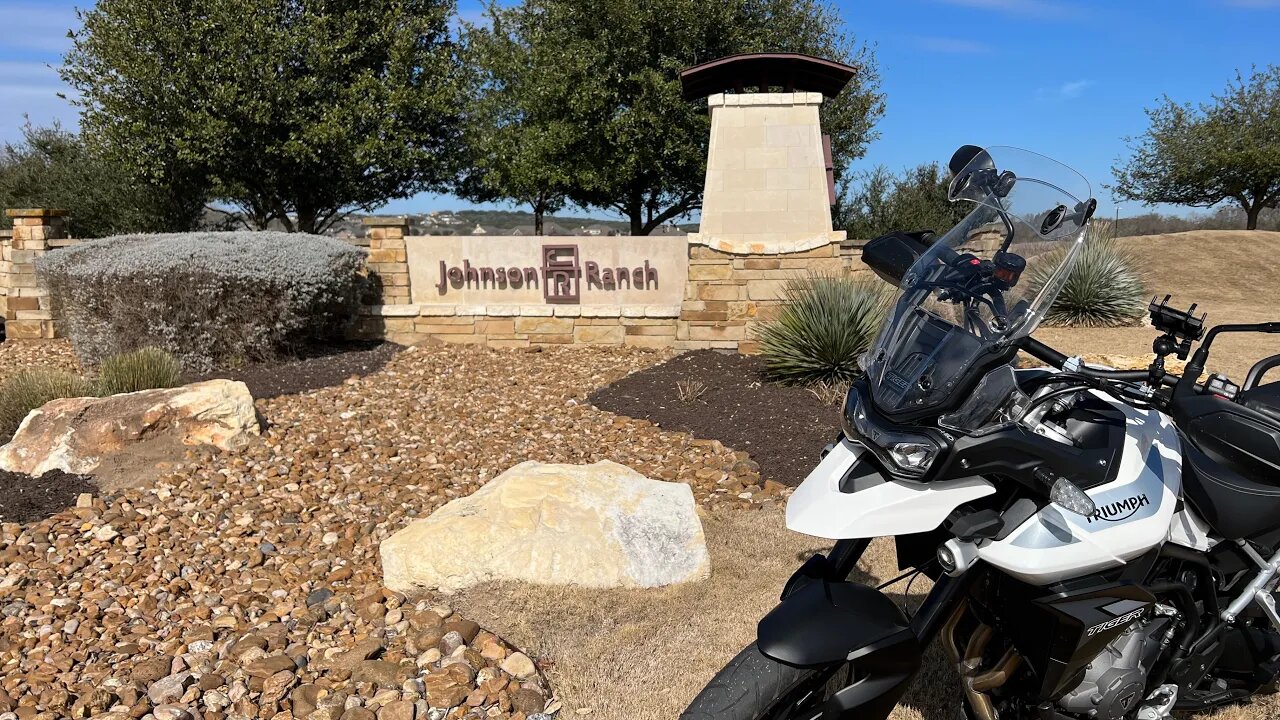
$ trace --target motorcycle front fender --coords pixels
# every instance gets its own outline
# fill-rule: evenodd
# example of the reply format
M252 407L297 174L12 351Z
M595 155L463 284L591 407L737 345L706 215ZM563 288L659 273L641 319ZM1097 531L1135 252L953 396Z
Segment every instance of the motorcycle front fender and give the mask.
M922 646L902 612L893 601L874 589L852 583L814 580L796 588L772 611L759 622L756 645L764 655L779 662L798 667L825 667L852 661L857 681L837 692L823 707L823 720L845 719L882 720L888 717L921 665Z

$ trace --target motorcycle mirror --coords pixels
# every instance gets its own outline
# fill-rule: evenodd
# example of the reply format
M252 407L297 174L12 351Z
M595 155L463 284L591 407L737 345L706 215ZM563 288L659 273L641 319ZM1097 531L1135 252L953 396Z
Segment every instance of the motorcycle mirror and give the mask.
M981 147L973 145L962 145L954 154L949 162L948 167L952 176L956 176L978 155L984 151Z

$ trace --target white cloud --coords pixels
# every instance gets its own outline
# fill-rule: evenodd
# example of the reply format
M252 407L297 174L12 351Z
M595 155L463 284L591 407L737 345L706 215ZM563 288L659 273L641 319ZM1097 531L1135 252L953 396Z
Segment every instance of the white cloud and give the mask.
M71 42L67 37L68 31L79 25L74 8L50 4L28 3L13 3L0 0L0 47L11 50L16 49L60 54L70 48Z
M992 47L984 43L965 39L930 36L915 36L910 39L916 47L923 51L944 54L986 54L992 51Z
M1083 80L1068 81L1051 88L1040 88L1036 90L1036 99L1042 101L1064 101L1076 99L1082 95L1095 82L1081 79Z
M1080 96L1087 88L1093 84L1090 80L1078 80L1065 83L1058 87L1057 91L1058 95L1064 99L1073 99Z
M1068 6L1049 0L941 0L942 2L953 5L1033 17L1046 18L1059 18L1070 16L1073 12Z

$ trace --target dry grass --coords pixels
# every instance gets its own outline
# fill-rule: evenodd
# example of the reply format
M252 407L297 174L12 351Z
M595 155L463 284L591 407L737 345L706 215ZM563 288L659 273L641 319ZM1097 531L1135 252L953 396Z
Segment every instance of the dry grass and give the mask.
M826 547L822 541L787 531L780 507L754 511L716 511L703 520L713 564L713 578L709 581L648 591L590 590L508 583L479 586L449 600L461 611L549 664L548 675L570 718L580 709L591 709L590 720L673 720L721 666L754 639L756 621L776 604L778 590L805 557ZM923 669L890 720L957 720L961 695L954 671L936 643L929 649ZM876 540L862 560L860 582L875 584L899 574L891 540ZM1280 717L1280 701L1268 697L1254 704L1195 718L1201 720L1263 720ZM923 577L913 584L907 605L914 608L931 587ZM905 584L890 589L901 603Z
M1197 312L1208 311L1208 324L1280 320L1276 299L1280 286L1280 233L1260 231L1197 231L1119 239L1121 246L1141 257L1153 295L1173 294L1171 303L1184 308L1192 302L1200 303ZM1140 355L1150 353L1155 334L1150 327L1120 328L1042 328L1036 332L1036 337L1069 354ZM1216 339L1209 369L1227 372L1236 382L1242 382L1250 366L1259 359L1280 352L1280 336L1238 333ZM1280 380L1277 374L1270 380Z
M678 396L681 402L690 402L697 399L706 393L708 388L706 384L698 380L681 380L676 383Z
M703 519L713 563L712 580L669 588L640 591L572 589L518 584L493 584L474 588L450 600L465 614L552 664L548 675L569 712L590 707L592 720L672 720L722 665L753 640L757 620L775 605L783 583L806 556L827 546L822 541L786 531L780 507L755 511L718 511ZM952 670L935 647L908 698L893 716L894 720L953 719L959 692ZM877 541L864 560L864 582L878 582L898 574L890 541ZM912 600L918 601L928 590L927 578L912 586Z

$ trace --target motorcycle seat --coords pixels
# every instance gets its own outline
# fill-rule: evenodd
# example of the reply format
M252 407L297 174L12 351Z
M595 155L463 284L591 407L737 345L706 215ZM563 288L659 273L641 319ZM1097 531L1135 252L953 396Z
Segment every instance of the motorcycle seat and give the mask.
M1252 388L1241 393L1236 400L1241 404L1264 415L1273 420L1280 422L1280 382L1274 382Z

